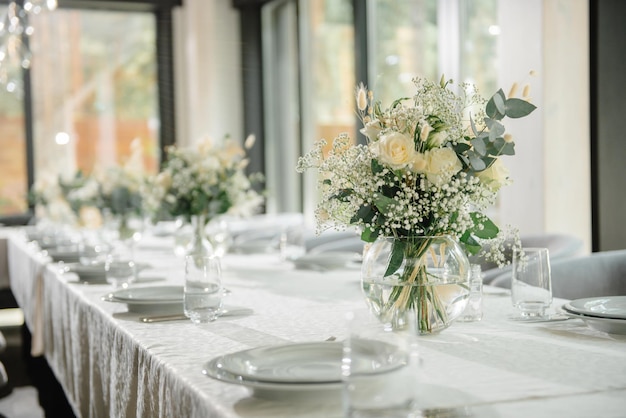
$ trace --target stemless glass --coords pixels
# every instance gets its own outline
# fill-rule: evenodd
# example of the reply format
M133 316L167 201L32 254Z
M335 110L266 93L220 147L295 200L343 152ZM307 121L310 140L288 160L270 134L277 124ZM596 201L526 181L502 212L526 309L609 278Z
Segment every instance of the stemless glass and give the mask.
M523 248L521 249L515 249L513 254L511 292L513 305L521 311L521 318L536 318L545 316L545 311L552 303L551 275L550 271L549 252L547 248Z
M190 255L185 257L184 312L187 317L196 324L211 322L217 319L220 314L224 292L221 282L221 268L219 258L214 256L200 257Z
M417 342L417 335L413 332L415 324L399 331L389 323L383 323L368 311L356 311L346 314L346 327L347 334L343 340L342 373L343 387L343 408L345 417L356 418L405 418L421 416L421 405L418 397L420 392L421 364Z

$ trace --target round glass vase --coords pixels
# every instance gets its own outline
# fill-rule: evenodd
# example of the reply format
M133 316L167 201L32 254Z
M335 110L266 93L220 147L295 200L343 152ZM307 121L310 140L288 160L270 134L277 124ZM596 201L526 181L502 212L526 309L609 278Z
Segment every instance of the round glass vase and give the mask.
M202 260L202 258L214 255L213 247L206 235L207 216L203 214L191 216L191 236L189 242L186 247L185 255L194 257L195 260Z
M447 235L441 236L423 236L407 238L380 238L365 248L361 274L362 290L371 312L381 321L389 324L396 329L405 329L410 323L418 336L437 333L447 328L462 315L467 304L469 292L470 263L465 253L456 239Z

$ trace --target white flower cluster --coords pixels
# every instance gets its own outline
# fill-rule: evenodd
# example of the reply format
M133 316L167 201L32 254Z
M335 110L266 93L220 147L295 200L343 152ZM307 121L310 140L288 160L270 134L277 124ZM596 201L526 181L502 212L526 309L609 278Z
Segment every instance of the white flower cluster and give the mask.
M380 236L409 237L419 235L435 235L450 234L460 239L471 252L475 252L490 239L496 239L499 230L483 213L488 206L494 204L500 187L508 183L508 172L500 160L500 154L513 154L513 143L502 136L505 128L497 121L520 109L520 118L535 108L516 99L507 101L503 94L487 103L472 85L462 84L460 95L454 94L443 80L438 84L422 79L414 79L417 92L411 99L399 99L384 111L373 99L373 93L360 84L356 91L357 110L363 123L362 133L367 139L367 143L354 145L346 134L336 137L330 149L324 140L318 142L313 149L299 160L297 170L301 172L314 167L320 174L321 197L317 209L318 224L355 225L361 228L363 240L370 242ZM504 110L500 100L511 107ZM487 110L492 110L493 116L487 117Z
M245 170L248 163L244 149L229 138L220 146L212 144L209 140L202 141L192 148L183 148L169 147L168 156L163 169L153 181L150 200L154 204L161 204L173 216L205 215L211 218L223 214L246 216L255 212L263 202L262 197L252 187L252 179L246 175ZM245 144L251 146L254 138L250 136Z

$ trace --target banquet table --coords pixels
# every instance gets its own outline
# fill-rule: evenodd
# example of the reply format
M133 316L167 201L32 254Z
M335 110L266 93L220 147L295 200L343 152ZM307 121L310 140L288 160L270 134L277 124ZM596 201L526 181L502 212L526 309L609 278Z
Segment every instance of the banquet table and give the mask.
M340 341L345 334L345 313L364 308L357 268L322 271L297 269L274 254L226 254L223 258L223 282L230 292L224 303L230 309L241 308L240 314L220 317L216 322L197 325L185 320L151 323L140 322L140 314L129 312L125 304L107 302L101 298L113 290L109 284L81 284L73 274L64 273L17 228L7 235L7 253L11 287L32 335L32 354L45 356L77 416L84 417L342 417L341 390L320 391L256 392L249 388L212 379L202 373L203 364L217 356L251 348L294 342L322 341L334 336ZM592 329L576 318L558 322L524 323L509 320L515 314L508 291L486 286L483 297L484 319L474 322L457 322L439 334L418 338L425 406L429 407L427 416L525 417L626 417L626 335L610 334ZM173 253L172 237L146 236L137 248L137 260L150 264L134 286L183 285L183 261ZM552 306L557 308L566 301L556 299Z

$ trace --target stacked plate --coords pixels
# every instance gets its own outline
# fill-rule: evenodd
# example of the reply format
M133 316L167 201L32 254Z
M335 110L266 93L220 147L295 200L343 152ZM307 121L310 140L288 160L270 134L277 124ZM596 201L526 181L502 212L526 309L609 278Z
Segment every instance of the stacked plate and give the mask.
M104 263L86 265L79 263L68 263L63 266L63 271L74 273L78 276L78 281L82 283L101 284L106 284L106 272Z
M102 297L103 301L126 304L129 312L149 314L158 313L164 315L183 313L183 286L150 286L148 287L134 287L123 289L109 293Z
M578 299L565 304L562 308L566 313L572 317L583 320L589 327L609 333L620 334L626 334L626 296L611 296L609 297L601 297Z
M263 389L291 391L326 390L340 388L342 380L341 368L343 353L343 344L339 342L322 342L296 343L255 348L217 357L203 365L203 374L224 382L242 385L256 389ZM403 358L394 354L395 350L393 345L377 341L368 341L368 357L352 367L357 367L360 373L369 374L389 372L403 366Z

